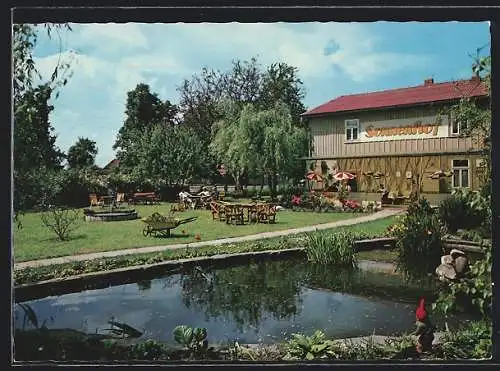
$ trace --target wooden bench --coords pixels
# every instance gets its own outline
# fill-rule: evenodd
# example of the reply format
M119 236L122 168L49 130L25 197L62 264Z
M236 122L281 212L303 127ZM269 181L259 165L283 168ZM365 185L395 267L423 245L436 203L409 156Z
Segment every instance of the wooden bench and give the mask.
M158 196L157 196L155 192L142 192L138 193L134 193L130 199L129 197L128 203L131 204L136 204L141 202L145 204L160 204L160 200Z

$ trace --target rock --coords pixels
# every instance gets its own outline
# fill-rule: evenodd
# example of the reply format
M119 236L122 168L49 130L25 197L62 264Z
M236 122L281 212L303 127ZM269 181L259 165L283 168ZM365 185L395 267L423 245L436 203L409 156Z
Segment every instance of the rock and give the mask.
M452 265L453 261L453 257L450 255L445 255L441 257L441 264L445 264Z
M466 256L458 256L454 261L453 263L457 276L462 276L468 269L469 262Z
M465 256L465 252L462 251L457 249L452 249L450 252L450 256L454 259L455 259L460 256Z
M453 280L456 279L457 274L453 265L449 264L440 264L436 269L436 273L441 281L449 280Z

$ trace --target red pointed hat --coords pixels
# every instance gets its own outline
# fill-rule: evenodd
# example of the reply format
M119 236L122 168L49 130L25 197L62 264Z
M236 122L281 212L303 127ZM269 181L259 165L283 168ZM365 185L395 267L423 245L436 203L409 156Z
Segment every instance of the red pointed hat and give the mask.
M419 301L419 305L416 311L416 318L418 321L422 321L427 317L427 313L425 309L425 298L423 297L421 297Z

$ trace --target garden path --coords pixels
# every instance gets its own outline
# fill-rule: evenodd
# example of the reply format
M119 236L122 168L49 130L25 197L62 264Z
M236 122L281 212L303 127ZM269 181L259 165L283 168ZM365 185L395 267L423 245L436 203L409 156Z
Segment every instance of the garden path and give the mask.
M295 234L351 225L372 221L403 213L405 210L401 208L385 208L380 211L354 218L316 225L284 230L260 233L251 235L198 242L183 244L152 246L111 251L66 256L21 262L14 264L14 269L18 270L30 267L36 267L62 264L70 262L93 260L93 259L106 258L129 255L159 252L170 249L195 248L204 246L251 241L262 239L278 237Z

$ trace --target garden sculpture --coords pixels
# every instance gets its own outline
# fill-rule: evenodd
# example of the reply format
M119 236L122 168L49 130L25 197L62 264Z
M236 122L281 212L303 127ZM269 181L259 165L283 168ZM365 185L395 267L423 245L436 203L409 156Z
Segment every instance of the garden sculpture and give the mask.
M428 352L432 350L432 343L434 339L434 335L435 327L430 321L428 314L425 308L425 298L421 297L419 301L419 305L416 311L416 324L417 328L413 335L419 336L417 342L416 350L420 354L424 352Z

